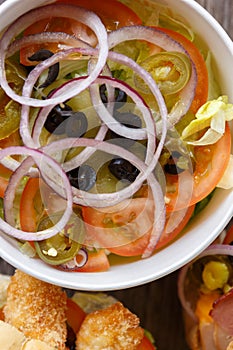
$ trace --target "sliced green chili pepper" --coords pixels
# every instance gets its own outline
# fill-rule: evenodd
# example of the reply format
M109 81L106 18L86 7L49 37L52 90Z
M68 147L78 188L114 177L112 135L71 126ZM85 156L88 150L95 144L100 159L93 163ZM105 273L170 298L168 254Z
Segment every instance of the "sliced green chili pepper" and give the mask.
M158 85L163 95L169 95L174 94L178 92L184 88L188 81L190 77L191 71L191 64L189 58L185 54L177 52L160 52L149 57L139 64L150 73ZM150 93L150 90L138 76L135 76L135 86L145 93Z
M38 255L42 260L51 265L59 265L69 261L75 257L80 249L84 234L84 227L82 219L75 213L71 218L68 223L63 230L54 236L50 238L46 239L42 241L34 242L36 251ZM59 219L61 214L55 214L53 215L44 217L39 223L38 227L38 231L47 228L52 227Z
M5 93L1 87L0 88L0 139L3 139L9 136L19 128L21 105L14 101L9 98ZM24 70L16 63L9 60L6 63L6 75L8 82L14 90L19 94L22 89L23 84L26 76Z

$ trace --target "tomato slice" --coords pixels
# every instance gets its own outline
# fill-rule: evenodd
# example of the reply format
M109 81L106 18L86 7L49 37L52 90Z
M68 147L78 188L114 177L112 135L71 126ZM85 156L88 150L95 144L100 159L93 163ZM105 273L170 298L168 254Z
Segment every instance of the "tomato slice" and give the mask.
M114 30L124 26L137 25L143 24L142 22L135 12L127 6L120 2L116 0L107 0L104 4L97 0L66 0L68 1L61 0L57 0L57 2L68 4L72 4L74 5L83 7L87 9L96 13L101 19L108 30Z
M87 234L92 240L97 242L108 249L112 253L122 256L137 256L142 255L148 244L152 228L153 208L153 204L145 198L135 198L130 201L129 205L120 210L117 211L117 206L115 206L115 212L112 212L113 206L105 211L104 211L89 207L83 207L82 213L86 227ZM168 214L165 229L157 245L156 250L171 242L182 230L184 228L191 217L194 209L194 205L180 212ZM169 219L174 220L174 215L180 215L181 221L180 219L177 227L170 229L170 223ZM135 239L135 233L137 231L141 238ZM131 221L131 217L139 219L136 221ZM131 228L134 232L134 233L130 232ZM131 233L131 240L129 238Z
M26 184L21 197L20 204L20 225L22 230L30 232L35 232L37 228L37 211L35 207L35 201L34 203L35 198L38 193L39 189L39 178L30 178Z
M88 252L88 260L86 264L82 267L79 268L75 271L80 272L102 272L106 271L110 268L110 264L107 256L104 250L102 249L100 249L100 250Z
M76 334L77 334L83 321L86 316L86 314L80 306L70 298L67 298L67 309L66 311L67 321L69 325L73 330Z
M231 245L233 242L233 224L231 224L227 231L225 238L223 242L223 244L226 244Z
M125 5L115 0L109 0L103 4L98 0L66 0L68 1L60 0L56 2L75 5L83 7L96 13L101 19L108 31L114 30L123 26L134 25L132 24L138 25L142 23L139 17L129 8ZM60 18L50 16L50 18L41 20L32 25L25 30L24 35L36 34L37 33L49 31L59 32L63 32L74 35L83 40L88 42L94 46L96 43L96 39L91 30L84 25L72 19ZM20 62L24 65L33 65L36 64L28 60L30 56L41 48L46 48L55 53L58 49L57 44L47 43L49 44L37 45L30 45L20 50Z
M146 335L145 334L142 340L142 341L137 348L137 350L156 350L155 346L154 346Z
M225 132L221 139L217 142L215 144L203 146L195 146L193 152L195 161L194 172L192 176L193 180L193 188L188 204L187 199L179 189L178 182L178 176L174 175L167 175L166 178L168 188L172 188L172 191L166 192L167 202L167 211L179 210L188 206L192 206L206 197L212 192L219 182L223 175L230 159L231 147L231 134L229 126L227 122Z
M208 73L204 58L198 48L188 39L181 34L170 29L164 28L159 27L159 29L167 34L182 45L188 53L195 66L197 75L197 83L195 95L194 99L191 105L190 110L195 114L199 108L207 101L208 93Z

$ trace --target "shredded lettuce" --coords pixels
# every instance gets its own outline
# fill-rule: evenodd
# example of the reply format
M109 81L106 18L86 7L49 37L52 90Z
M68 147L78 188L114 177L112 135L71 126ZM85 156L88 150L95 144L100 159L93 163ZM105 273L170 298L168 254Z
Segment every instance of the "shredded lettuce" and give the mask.
M218 98L219 95L220 97L221 91L220 93L220 88L217 82L216 82L214 70L213 65L213 60L212 55L210 51L208 51L205 62L208 72L208 101Z
M214 100L206 102L203 106L200 107L195 116L195 119L184 129L182 133L181 138L191 145L206 145L215 143L221 138L225 131L225 122L233 120L233 104L228 103L228 97L224 95ZM204 130L208 128L204 135L199 139L195 139L199 132ZM191 139L189 140L186 139L191 137Z
M150 2L148 5L148 2L143 0L134 1L126 0L121 0L121 2L130 7L142 20L144 25L151 26L157 26L169 28L176 31L180 33L193 42L195 35L193 31L189 25L184 18L179 17L175 14L168 8L167 4L160 2Z
M225 189L229 189L233 188L233 155L230 155L230 159L227 167L225 171L223 176L217 186L217 187Z

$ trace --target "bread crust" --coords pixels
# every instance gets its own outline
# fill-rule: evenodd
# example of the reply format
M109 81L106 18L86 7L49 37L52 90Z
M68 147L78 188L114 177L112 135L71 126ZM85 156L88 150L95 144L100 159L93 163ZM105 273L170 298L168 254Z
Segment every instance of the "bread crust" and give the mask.
M95 311L87 315L82 324L77 337L76 346L76 350L136 350L142 340L144 333L143 329L139 325L139 320L137 316L132 313L119 302L118 302L105 309Z
M67 298L66 293L62 291L60 287L46 283L30 276L17 269L15 273L12 277L7 290L7 300L4 309L5 321L15 327L20 331L28 338L40 340L59 350L64 350L67 336L66 319L66 304Z

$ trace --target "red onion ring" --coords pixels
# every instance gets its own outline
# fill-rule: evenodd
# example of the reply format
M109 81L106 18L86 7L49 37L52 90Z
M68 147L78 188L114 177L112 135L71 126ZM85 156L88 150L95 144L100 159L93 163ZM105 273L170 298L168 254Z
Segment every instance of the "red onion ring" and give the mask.
M66 208L61 218L55 226L51 228L36 232L27 232L20 230L16 229L0 218L0 229L7 234L16 238L29 241L33 240L37 241L45 239L53 236L64 228L70 217L72 213L73 200L71 187L68 179L66 175L59 165L54 159L43 153L39 150L30 149L24 146L14 146L4 149L0 149L0 160L5 157L12 155L20 155L24 154L32 157L36 163L42 175L44 170L40 167L40 161L45 159L51 165L52 163L53 169L58 174L60 174L62 179L64 183L64 188L66 195ZM19 180L17 176L21 175L21 171L17 172L13 180L17 182ZM11 184L11 190L14 190L16 184ZM12 197L11 196L11 192L10 194L8 190L8 196Z
M93 104L101 120L113 131L122 136L134 139L145 139L147 136L148 142L146 160L147 165L152 159L156 145L156 136L155 123L150 111L149 110L144 101L134 90L125 83L110 77L98 77L94 83L97 84L97 91L92 91ZM112 117L100 99L99 94L98 84L105 84L110 85L115 88L118 88L125 92L134 102L143 115L146 125L146 129L133 129L123 125L116 121L115 117ZM47 116L52 109L52 106L42 108L34 124L33 133L32 137L35 144L39 146L39 136ZM75 85L87 77L82 77L76 78L64 84L53 93L53 95L62 94L62 91L68 89L72 89L74 84ZM72 163L76 162L80 157L84 163L83 152L74 158L76 159L71 161ZM96 139L100 139L101 134L98 134ZM102 135L105 136L105 131Z
M4 218L6 222L12 226L15 226L15 214L13 208L16 191L20 181L25 174L27 174L27 173L30 168L35 162L34 162L33 158L29 157L25 158L27 159L24 159L11 176L7 187L5 191L4 198Z
M82 260L79 262L78 262L76 257L75 257L71 260L59 266L62 270L71 271L75 270L76 271L77 269L82 267L87 263L88 259L88 255L87 251L83 248L82 248L78 251L77 255L78 257L82 257Z
M51 13L56 17L62 17L74 19L86 25L92 29L98 39L99 53L96 65L87 79L77 91L68 91L64 94L63 99L64 100L68 99L75 95L89 86L90 82L94 81L97 76L98 76L105 65L108 53L107 38L107 33L105 27L102 23L97 15L83 8L75 6L56 3L55 5L49 5L40 7L32 10L21 16L12 24L8 28L3 35L0 42L0 84L9 97L23 105L38 107L45 106L51 104L56 104L60 103L60 99L54 100L50 99L46 100L40 100L29 97L31 94L25 87L22 96L15 93L10 87L7 81L5 71L5 59L9 45L13 37L14 37L30 25L39 20L50 17ZM37 69L33 70L33 75L37 73Z
M18 51L23 48L27 47L28 45L45 43L63 43L67 45L67 46L85 48L91 48L91 46L87 43L82 40L77 38L72 35L66 33L60 32L42 32L44 33L33 34L21 37L22 38L16 39L10 44L8 49L7 51L6 58L7 58L13 55Z
M131 26L127 27L123 27L117 30L113 31L108 34L108 39L109 49L111 49L120 43L131 40L144 40L156 45L167 51L175 51L185 53L189 58L192 65L192 72L189 81L186 86L180 94L181 98L174 110L168 114L168 121L170 125L175 125L180 119L188 110L191 104L194 97L197 81L197 77L195 65L192 61L188 52L184 49L182 45L165 33L155 28L148 27L142 26ZM157 128L159 134L162 122L161 121L157 123Z
M74 203L86 206L94 206L100 208L114 205L119 203L124 199L129 198L140 188L143 181L147 180L152 192L155 205L153 228L151 235L149 244L142 257L148 257L153 251L162 233L165 223L165 213L166 213L163 193L161 187L153 174L148 171L149 167L146 167L145 164L132 153L116 145L112 144L110 150L107 142L81 138L83 139L64 139L56 141L44 147L43 150L47 153L51 153L54 149L63 150L67 148L80 146L93 147L97 150L100 150L112 154L119 155L128 160L138 168L141 172L132 184L116 193L102 193L98 194L90 193L75 189L73 189L74 195ZM55 191L59 193L59 188L53 183ZM45 180L48 184L48 179Z

